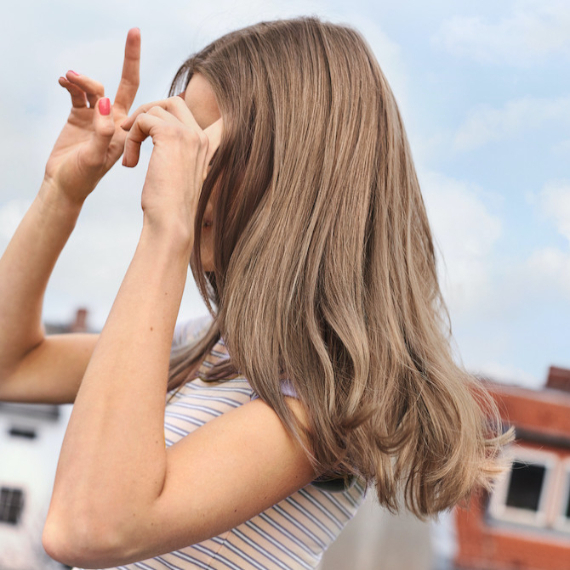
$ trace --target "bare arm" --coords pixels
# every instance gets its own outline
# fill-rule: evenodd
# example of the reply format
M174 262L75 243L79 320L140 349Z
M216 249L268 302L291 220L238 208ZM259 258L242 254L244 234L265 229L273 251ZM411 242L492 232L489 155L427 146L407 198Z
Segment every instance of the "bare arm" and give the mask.
M238 525L309 483L316 476L302 446L291 437L275 412L261 400L248 403L209 422L166 450L164 436L164 411L170 346L187 272L188 261L193 245L193 228L196 206L206 167L220 140L221 119L202 132L181 98L174 97L138 116L129 133L125 153L126 164L133 167L138 159L137 145L147 136L152 136L154 145L142 195L144 222L139 244L85 373L64 439L43 538L44 549L57 561L86 568L100 568L121 565L168 552L213 536ZM294 413L303 421L302 407L292 403Z
M111 114L109 100L104 98L104 89L101 84L85 76L69 72L58 81L71 94L72 110L49 158L40 190L0 260L0 400L13 401L58 403L73 402L97 339L97 335L60 335L45 337L41 321L43 300L48 281L57 260L75 225L84 201L122 154L126 133L120 126L132 104L139 84L140 32L134 28L128 33L122 76Z
M61 335L45 338L41 320L43 298L48 281L58 257L74 227L81 208L81 204L73 203L63 194L48 184L44 183L0 260L0 400L60 403L72 402L96 340L96 335Z

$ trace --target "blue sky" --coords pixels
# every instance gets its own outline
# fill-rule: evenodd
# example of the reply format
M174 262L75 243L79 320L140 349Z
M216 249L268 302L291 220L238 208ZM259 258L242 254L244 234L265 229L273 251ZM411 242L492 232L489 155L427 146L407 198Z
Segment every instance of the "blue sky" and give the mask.
M169 1L159 4L145 0L115 4L109 0L90 5L60 0L49 2L23 1L4 12L0 27L2 98L0 115L0 252L4 249L17 224L38 189L48 154L67 116L70 102L56 79L70 68L100 80L112 100L120 77L124 41L129 27L142 28L142 83L135 105L165 97L173 74L187 56L224 32L262 20L308 14L356 26L370 43L394 91L403 116L434 233L445 264L440 265L441 284L450 310L457 355L471 372L485 373L497 379L534 387L542 385L551 364L570 368L570 168L570 77L570 4L564 0L508 0L360 1L278 2L274 1L236 2L213 0L207 3ZM149 141L138 168L129 171L117 164L86 203L75 231L56 268L45 299L45 318L52 321L68 321L77 306L89 306L92 326L102 326L133 253L141 227L140 192L151 147ZM187 319L206 312L190 280L180 316Z

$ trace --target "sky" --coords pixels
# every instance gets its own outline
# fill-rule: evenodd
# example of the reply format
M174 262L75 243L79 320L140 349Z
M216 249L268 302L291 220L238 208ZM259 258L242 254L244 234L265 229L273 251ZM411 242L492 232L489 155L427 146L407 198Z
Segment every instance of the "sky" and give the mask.
M570 3L565 0L453 0L295 1L166 1L159 4L147 0L87 3L56 0L49 2L23 0L4 12L0 24L1 76L0 137L0 253L4 250L41 183L46 160L70 110L69 96L57 81L69 68L103 82L112 101L120 78L127 29L138 26L142 36L141 85L133 107L165 97L177 68L189 55L228 31L264 20L309 14L357 28L370 44L394 92L402 114L438 250L440 282L450 314L456 358L471 372L535 389L543 385L550 365L570 368L570 79ZM145 142L138 167L128 170L118 162L87 200L75 230L56 267L44 299L44 319L50 322L69 322L78 306L89 308L91 327L102 328L136 246L142 225L140 194L153 143ZM190 274L179 317L187 320L207 313Z

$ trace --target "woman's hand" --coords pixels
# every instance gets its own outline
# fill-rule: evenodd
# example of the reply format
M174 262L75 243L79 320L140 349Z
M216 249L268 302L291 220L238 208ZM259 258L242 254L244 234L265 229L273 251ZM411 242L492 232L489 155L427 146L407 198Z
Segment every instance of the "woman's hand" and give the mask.
M202 131L183 98L177 96L140 106L122 125L123 129L130 130L126 138L123 165L133 167L138 163L141 144L148 136L152 137L154 147L151 157L143 189L141 202L146 221L162 229L181 227L185 235L190 239L193 234L194 218L203 182L208 172L208 166L220 143L223 123L221 118Z
M71 71L59 79L59 83L70 92L72 103L72 108L68 120L55 144L45 169L45 181L65 194L71 201L82 203L93 190L99 181L118 159L123 151L126 134L120 125L128 114L139 86L140 48L141 41L140 30L133 28L128 32L125 50L125 55L121 79L112 108L108 99L104 97L104 87L99 83L83 75L78 75Z

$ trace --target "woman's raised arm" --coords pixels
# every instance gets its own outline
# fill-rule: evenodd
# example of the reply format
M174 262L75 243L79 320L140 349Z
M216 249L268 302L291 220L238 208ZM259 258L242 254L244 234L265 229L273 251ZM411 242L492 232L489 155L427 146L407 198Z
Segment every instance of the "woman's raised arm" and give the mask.
M41 321L43 298L48 281L57 260L74 227L84 201L104 175L122 155L126 133L120 126L132 105L139 85L140 31L135 28L128 32L121 82L111 112L109 99L105 98L103 86L89 78L70 71L58 81L71 95L72 107L69 117L49 157L40 190L0 260L0 400L61 403L73 401L98 335L66 335L45 337Z
M250 402L214 420L166 450L164 430L165 401L171 342L187 273L188 260L194 244L194 221L199 195L211 159L221 140L223 122L221 118L202 131L183 99L174 97L142 107L123 126L130 129L125 148L124 165L136 166L142 141L151 136L154 144L142 194L143 226L139 243L81 383L62 446L51 503L43 535L43 546L53 559L86 568L106 568L152 557L209 538L240 524L309 483L316 475L302 446L289 435L275 412L263 401ZM293 411L303 421L301 405L292 404Z

